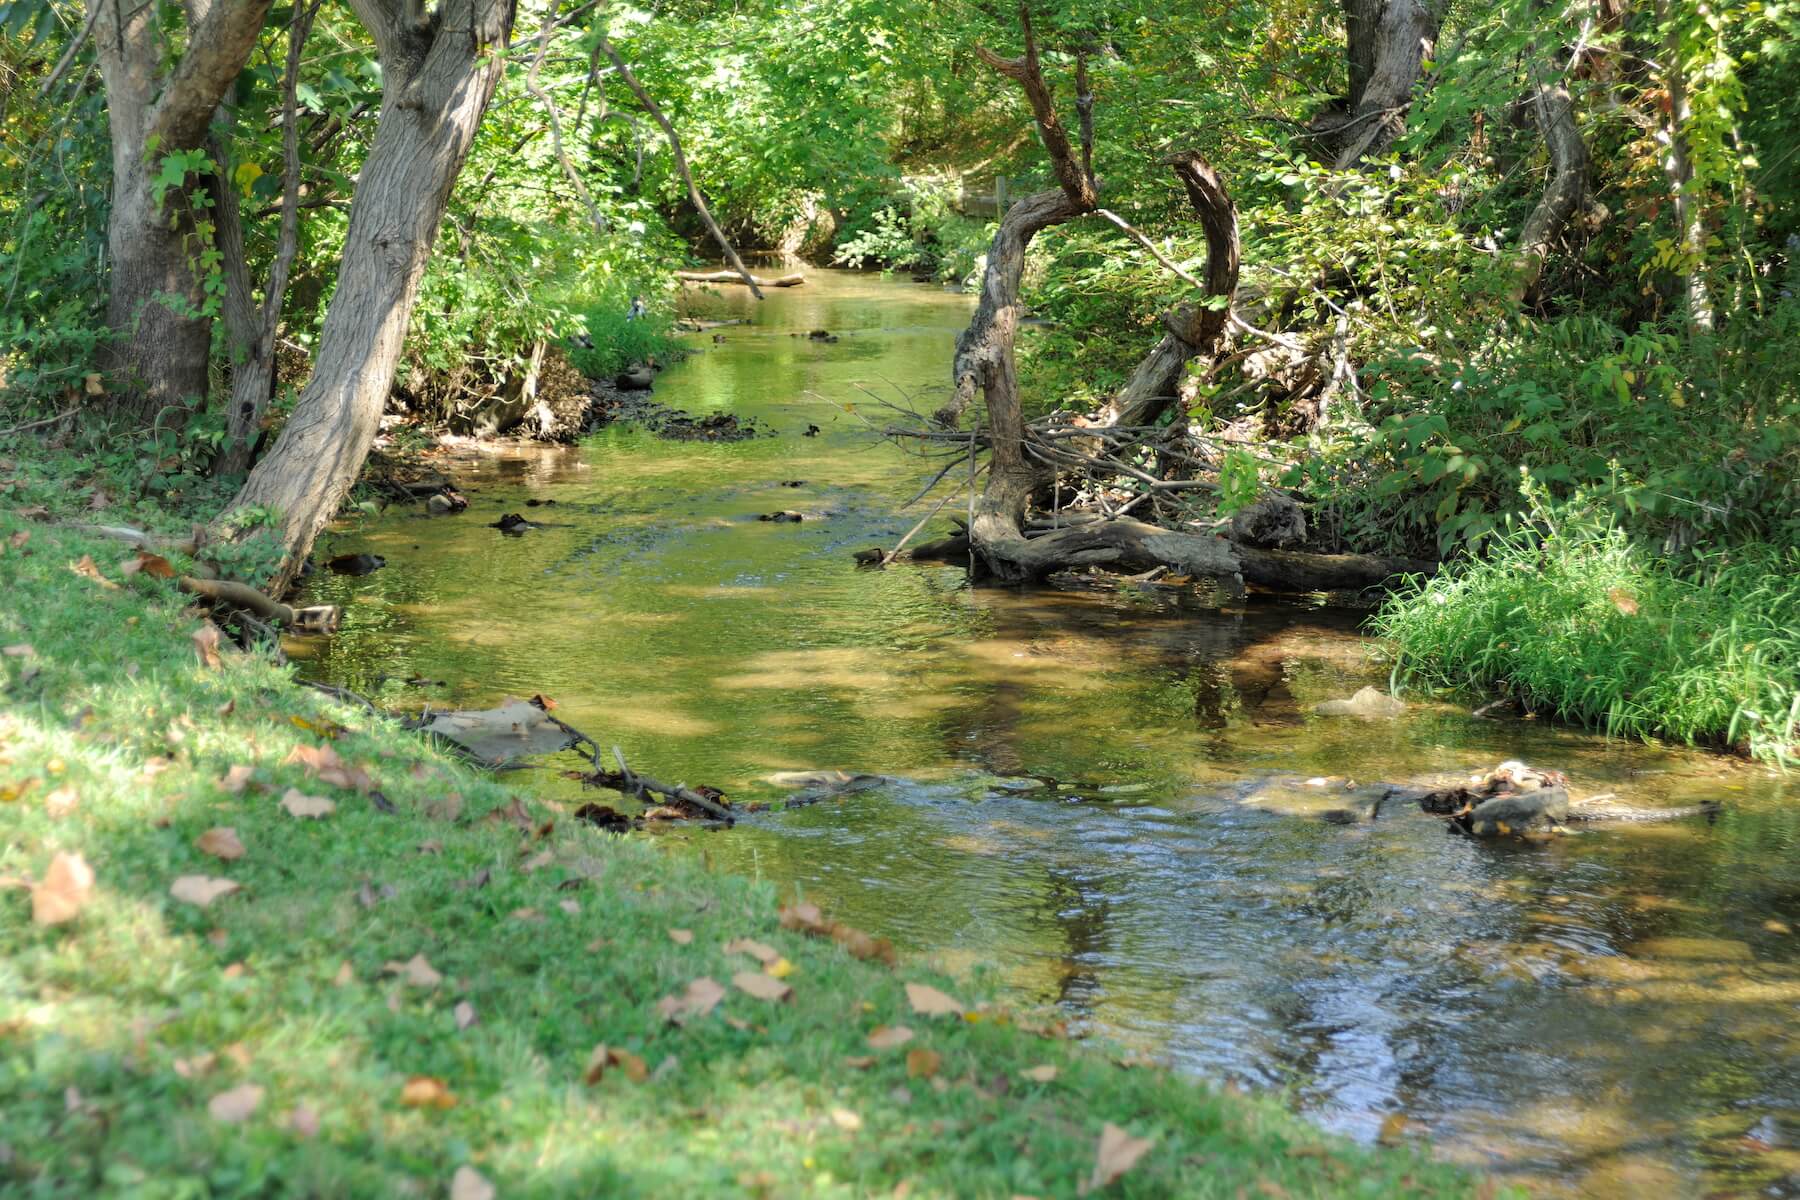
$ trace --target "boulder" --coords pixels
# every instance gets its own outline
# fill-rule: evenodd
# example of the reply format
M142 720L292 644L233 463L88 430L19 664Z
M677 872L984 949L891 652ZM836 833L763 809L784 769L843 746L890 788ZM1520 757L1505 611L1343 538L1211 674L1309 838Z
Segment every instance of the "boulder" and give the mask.
M1405 711L1406 704L1379 689L1371 686L1362 688L1349 699L1325 701L1315 706L1313 712L1323 716L1353 716L1367 718L1391 718L1399 716Z

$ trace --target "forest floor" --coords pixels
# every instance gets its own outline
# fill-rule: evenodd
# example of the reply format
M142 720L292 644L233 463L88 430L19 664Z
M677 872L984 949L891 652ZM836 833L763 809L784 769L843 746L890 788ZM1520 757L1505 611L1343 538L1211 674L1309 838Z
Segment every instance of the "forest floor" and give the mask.
M60 528L45 519L95 519L76 488L14 462L14 502L0 512L0 810L10 831L0 851L0 1182L34 1195L754 1195L1072 1196L1098 1184L1116 1196L1493 1196L1493 1185L1424 1158L1418 1147L1362 1149L1322 1134L1269 1099L1232 1094L1061 1037L1052 1017L1007 1012L982 977L952 979L854 956L838 941L782 926L774 890L633 837L608 836L469 768L391 721L301 686L270 656L212 643L205 618L120 543ZM169 530L177 521L141 506L105 519Z

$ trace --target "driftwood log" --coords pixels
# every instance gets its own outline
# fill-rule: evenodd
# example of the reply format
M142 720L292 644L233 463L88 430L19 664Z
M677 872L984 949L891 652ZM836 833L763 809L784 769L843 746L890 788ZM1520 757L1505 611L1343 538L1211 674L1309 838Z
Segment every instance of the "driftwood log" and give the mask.
M705 284L749 284L765 288L785 288L803 285L806 280L804 273L796 272L773 278L741 275L733 271L700 272L696 271L677 271L674 276L679 282Z

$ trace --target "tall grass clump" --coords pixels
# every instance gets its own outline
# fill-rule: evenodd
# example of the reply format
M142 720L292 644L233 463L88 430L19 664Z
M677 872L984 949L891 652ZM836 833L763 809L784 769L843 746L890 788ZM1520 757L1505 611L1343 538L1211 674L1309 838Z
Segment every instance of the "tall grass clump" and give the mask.
M591 379L609 379L625 371L633 364L656 359L666 364L680 358L686 350L677 339L670 316L654 309L634 319L629 316L630 299L591 302L583 308L580 325L590 344L584 345L578 342L569 348L568 355L573 365Z
M1727 746L1783 766L1794 761L1800 717L1800 549L1765 544L1710 552L1679 566L1632 540L1612 519L1571 506L1555 510L1534 498L1528 521L1492 541L1484 557L1451 566L1432 580L1417 579L1389 599L1372 624L1394 646L1396 682L1475 691L1500 686L1530 709L1627 737L1659 736L1683 742Z

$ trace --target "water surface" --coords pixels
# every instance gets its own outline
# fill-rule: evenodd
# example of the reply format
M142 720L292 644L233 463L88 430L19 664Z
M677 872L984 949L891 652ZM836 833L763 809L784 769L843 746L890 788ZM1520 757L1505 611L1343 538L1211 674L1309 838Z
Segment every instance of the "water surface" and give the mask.
M722 410L756 418L773 435L735 444L677 444L616 427L575 448L459 453L474 507L446 520L398 510L334 536L329 552L378 551L390 565L364 579L318 578L311 598L345 604L344 630L310 650L309 671L400 706L487 705L508 694L548 693L569 722L623 748L634 766L753 800L780 796L766 775L825 766L895 776L894 785L827 805L756 816L731 832L666 834L729 869L758 874L953 970L993 969L1019 1001L1059 1004L1074 1024L1210 1077L1281 1090L1324 1125L1368 1140L1394 1112L1443 1152L1554 1194L1800 1197L1800 816L1782 779L1705 754L1616 743L1527 721L1478 721L1452 705L1419 704L1395 722L1315 718L1310 706L1383 678L1345 612L1269 599L1224 612L1178 590L1143 588L1028 593L970 588L954 567L855 570L852 551L893 542L919 515L895 511L932 469L869 436L894 403L934 407L968 299L870 276L816 271L803 289L702 300L708 314L755 316L662 377L655 398L698 415ZM1396 810L1348 827L1253 795L1272 776L1392 780L1485 769L1510 756L1567 770L1578 794L1611 792L1640 805L1723 800L1718 820L1603 828L1539 842L1478 843L1447 835L1437 819ZM520 777L551 800L577 801L577 786L545 770ZM511 510L543 523L518 539L485 526ZM756 516L790 508L808 516L799 524L760 523Z

